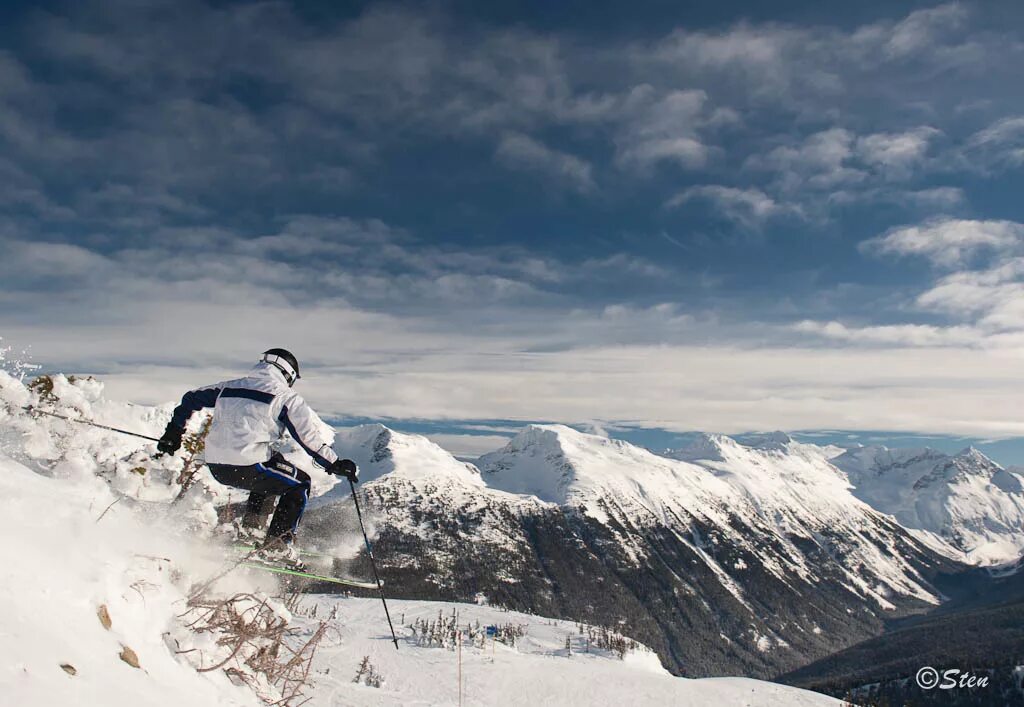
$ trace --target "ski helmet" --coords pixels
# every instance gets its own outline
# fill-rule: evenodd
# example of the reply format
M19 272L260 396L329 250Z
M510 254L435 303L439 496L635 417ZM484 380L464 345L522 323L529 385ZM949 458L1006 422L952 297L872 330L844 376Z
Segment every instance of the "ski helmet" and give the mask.
M263 353L261 361L265 362L279 369L283 374L289 386L293 386L296 380L300 378L299 367L298 362L295 356L287 350L282 348L271 348Z

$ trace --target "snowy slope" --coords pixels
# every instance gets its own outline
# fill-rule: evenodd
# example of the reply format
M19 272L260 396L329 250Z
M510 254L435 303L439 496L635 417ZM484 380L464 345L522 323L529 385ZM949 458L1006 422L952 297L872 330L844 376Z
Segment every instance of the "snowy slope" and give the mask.
M974 564L990 565L1013 561L1024 553L1024 475L1002 468L976 449L968 448L953 457L931 449L888 449L884 447L864 447L849 451L831 461L848 476L855 495L878 510L892 515L905 527L930 534L962 552L966 560Z
M855 498L844 475L829 462L830 449L797 442L783 433L777 433L747 440L753 443L746 445L724 435L705 435L692 446L669 454L675 458L687 459L708 469L742 492L763 518L769 519L787 536L812 537L819 541L826 530L834 538L845 539L842 549L844 565L850 568L848 580L886 607L889 590L931 601L936 600L931 590L927 589L894 546L894 535L880 521L880 517L870 505ZM880 585L871 585L862 574L867 567L884 582ZM830 550L839 549L834 539L830 543Z
M768 676L824 654L832 646L868 637L878 630L883 615L932 604L937 599L922 573L935 560L889 520L867 513L854 498L848 513L820 513L821 489L791 481L815 464L812 454L792 470L779 468L775 481L758 487L757 457L737 462L735 450L710 437L704 441L715 457L747 466L729 473L712 465L665 458L634 446L556 426L528 427L503 450L482 459L483 471L457 460L422 436L400 434L378 424L339 430L335 448L360 464L365 482L359 486L365 515L386 579L403 597L457 600L483 595L532 612L620 622L653 646L673 671L696 676L743 673ZM33 468L70 479L102 476L113 491L150 504L154 513L177 493L173 482L181 459L152 461L133 439L48 418L32 419L15 415L3 432L19 439L21 459ZM351 559L349 572L367 574L368 569L347 486L312 468L316 498L302 525L303 541ZM158 435L171 408L148 409L105 401L99 383L55 377L51 403L60 411ZM204 469L199 483L174 511L193 526L208 529L215 519L214 508L246 497L214 483ZM767 460L787 441L773 435L757 453ZM13 397L29 395L20 385L6 386ZM689 627L700 626L703 642L694 642ZM294 460L310 469L300 452Z
M225 500L200 484L183 504L170 508L176 459L152 461L143 441L11 411L29 399L22 385L0 374L0 521L0 548L5 558L0 585L0 681L4 686L4 701L12 704L151 705L211 704L258 705L256 694L220 669L199 673L194 667L227 660L225 667L246 670L214 633L194 634L183 619L188 595L226 567L212 518L213 503ZM514 648L503 645L462 648L464 704L695 704L803 705L836 704L832 699L791 688L745 679L686 680L668 675L652 652L640 646L621 659L599 649L588 655L578 634L571 638L576 655L565 655L565 636L576 633L576 625L482 606L456 605L464 623L525 625L527 631ZM391 647L377 600L318 595L290 620L303 637L329 615L327 636L315 658L310 705L440 705L458 702L455 651L418 644L410 624L452 610L453 604L392 601L402 641L400 652ZM62 392L106 421L145 433L161 427L167 411L111 405L94 382L60 383L76 390ZM252 592L270 602L284 618L290 613L265 593L276 593L277 580L269 574L235 568L214 585L217 593ZM357 664L368 655L385 681L379 688L351 683ZM453 484L480 488L470 469ZM111 623L105 628L97 614L105 606Z
M167 481L178 471L170 460L153 461L140 440L48 418L33 418L13 408L39 400L17 381L0 370L0 552L4 558L0 576L0 676L5 703L31 705L58 704L106 705L261 704L250 689L234 685L223 673L201 674L167 647L175 639L192 640L179 618L192 577L206 577L221 565L221 558L205 549L209 538L194 542L213 518L212 498L205 497L201 486L171 514L165 511L174 493ZM168 411L104 401L99 382L56 377L47 405L66 414L86 413L147 435L162 427ZM132 667L120 657L128 646L141 667ZM112 624L106 630L96 614L105 605Z
M318 693L313 705L453 705L459 703L459 653L454 646L427 645L415 639L412 627L417 621L435 621L439 613L448 618L456 611L460 627L515 624L526 631L514 647L486 639L482 643L464 637L461 642L462 703L466 705L556 705L586 707L600 705L711 705L788 706L842 704L825 696L770 683L738 678L688 680L671 676L648 649L627 652L623 661L605 649L587 648L585 636L579 635L578 624L469 604L410 601L390 601L391 614L402 623L400 651L381 638L381 605L373 599L319 597L306 604L302 613L324 617L336 608L340 618L337 636L320 649L315 665L330 673L318 675ZM363 656L367 658L384 680L380 688L351 683ZM566 637L570 638L572 654L566 651Z
M184 703L244 705L259 704L252 691L232 685L223 674L201 675L185 662L177 660L164 642L164 632L184 633L175 618L183 603L182 589L167 580L169 564L158 558L186 555L172 537L154 532L141 534L136 522L114 508L100 522L96 521L113 496L102 484L82 484L43 477L5 456L0 456L0 551L4 558L0 596L4 608L0 636L0 684L4 685L4 703L26 705L67 704L180 705ZM133 668L118 657L126 645L137 654L141 669ZM106 631L96 616L99 605L106 605L113 623ZM74 677L60 668L62 664L74 667Z

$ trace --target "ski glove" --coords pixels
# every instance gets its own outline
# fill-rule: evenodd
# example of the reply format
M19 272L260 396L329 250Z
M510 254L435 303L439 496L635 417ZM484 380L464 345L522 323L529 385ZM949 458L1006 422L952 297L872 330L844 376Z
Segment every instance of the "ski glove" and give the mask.
M157 445L158 451L164 454L172 455L181 447L184 430L170 423L167 427Z
M358 467L352 460L346 459L338 459L331 463L329 467L326 469L328 473L338 476L342 476L354 483L358 482Z

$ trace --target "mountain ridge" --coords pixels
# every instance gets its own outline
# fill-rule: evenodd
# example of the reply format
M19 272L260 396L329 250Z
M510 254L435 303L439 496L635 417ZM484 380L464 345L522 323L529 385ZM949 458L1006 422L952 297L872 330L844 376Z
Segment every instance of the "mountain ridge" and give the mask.
M367 464L364 493L378 534L376 542L387 583L410 596L466 597L481 594L509 607L589 620L598 615L624 622L650 643L676 673L711 676L739 669L768 677L880 632L884 619L936 605L941 599L928 577L955 567L893 522L849 494L845 477L825 460L825 451L790 440L766 449L746 447L722 436L716 439L723 461L717 465L672 459L629 444L553 424L526 427L502 448L478 459L479 481L466 465L436 447L420 456L443 461L452 473L434 474L397 469L413 437L418 449L429 440L376 427L373 434L339 431L336 451ZM330 518L344 517L345 497L327 495L311 515L311 527L327 535ZM695 626L700 626L701 641L694 643Z

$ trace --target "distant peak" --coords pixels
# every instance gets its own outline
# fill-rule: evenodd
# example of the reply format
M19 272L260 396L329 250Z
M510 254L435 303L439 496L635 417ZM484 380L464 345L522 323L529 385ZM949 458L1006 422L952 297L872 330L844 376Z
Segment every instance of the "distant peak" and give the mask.
M989 457L972 445L962 450L954 456L954 459L965 461L986 466L998 466Z
M346 439L351 443L364 443L374 439L384 434L390 434L392 431L386 426L380 423L369 423L346 428L337 428L336 434Z
M788 433L781 431L773 431L771 432L757 433L747 434L737 438L740 443L745 446L756 449L778 449L795 441Z
M684 461L723 461L723 450L728 447L734 447L737 443L732 439L724 435L707 433L700 433L691 443L679 449L665 451L663 456Z
M948 459L949 455L929 447L906 447L892 448L882 445L869 445L850 448L840 456L847 458L859 459L865 462L873 463L878 466L889 466L895 464L905 465L912 462L922 462L931 461L935 463Z
M606 438L583 432L562 424L530 424L520 430L516 436L507 444L505 450L513 451L535 446L558 446L561 440L567 440L580 441L589 439L598 440L605 440Z
M527 444L533 444L545 440L549 440L557 438L562 431L570 429L559 425L530 424L522 428L510 442L509 445L516 444L520 445Z

